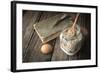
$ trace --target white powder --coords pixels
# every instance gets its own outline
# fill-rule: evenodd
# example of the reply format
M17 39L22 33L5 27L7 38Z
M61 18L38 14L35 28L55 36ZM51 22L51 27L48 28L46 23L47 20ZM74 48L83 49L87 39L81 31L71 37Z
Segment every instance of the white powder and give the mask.
M64 30L61 34L60 37L60 46L63 51L69 55L73 55L78 52L78 51L81 47L82 37L82 33L80 32L80 28L81 27L77 26L77 31L76 29L75 35L69 34L68 30L69 28Z

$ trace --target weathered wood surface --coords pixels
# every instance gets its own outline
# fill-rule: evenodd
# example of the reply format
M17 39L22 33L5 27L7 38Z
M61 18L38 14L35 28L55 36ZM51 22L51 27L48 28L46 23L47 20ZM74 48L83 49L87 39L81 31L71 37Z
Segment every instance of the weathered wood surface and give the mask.
M33 22L34 24L37 20L38 22L39 14L41 12L33 12L29 11L25 13L23 17L23 34L22 39L23 40L22 43L23 48L22 46L23 50L23 61L25 56L26 56L26 54L28 51L27 47L28 47L31 39L31 35L32 36L34 31L32 27L33 26Z
M73 56L69 56L63 52L60 48L60 42L59 37L58 37L53 40L47 43L50 43L53 47L53 52L50 54L46 55L42 54L40 50L42 45L42 43L39 37L36 32L35 32L33 28L33 24L41 21L53 16L57 14L58 13L46 12L40 12L32 11L34 12L30 11L25 11L25 13L23 15L23 41L22 39L23 47L23 62L38 62L53 61L74 60L90 59L90 44L89 46L90 40L90 20L89 15L85 14L86 15L82 15L79 17L78 24L79 22L82 26L87 28L88 29L88 33L89 33L87 37L85 37L85 39L81 49L77 54Z

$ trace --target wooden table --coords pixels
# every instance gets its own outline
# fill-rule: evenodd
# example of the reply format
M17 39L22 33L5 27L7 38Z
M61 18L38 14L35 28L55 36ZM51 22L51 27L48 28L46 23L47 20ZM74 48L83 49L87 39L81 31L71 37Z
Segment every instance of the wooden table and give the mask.
M23 60L23 62L38 62L53 61L58 61L73 60L82 60L89 59L91 58L91 54L90 50L91 52L90 43L91 45L90 41L91 42L90 38L91 40L90 36L91 32L90 34L90 14L81 14L78 20L78 24L79 23L88 30L88 34L85 38L84 42L80 51L76 54L72 56L70 56L63 52L60 48L59 37L58 37L53 40L47 43L50 43L53 47L53 52L50 54L45 55L41 53L40 48L41 50L42 43L40 39L35 31L33 27L33 24L41 21L53 16L57 14L57 12L45 12L41 11L43 12L35 11L25 11L24 9L23 14L23 21L22 34L23 32L22 36L23 34L22 39L22 48L23 56L22 54Z

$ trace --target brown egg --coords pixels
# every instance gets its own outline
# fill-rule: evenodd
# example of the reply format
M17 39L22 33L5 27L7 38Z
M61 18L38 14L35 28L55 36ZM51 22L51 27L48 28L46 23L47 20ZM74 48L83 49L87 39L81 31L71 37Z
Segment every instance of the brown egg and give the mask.
M51 53L53 49L51 45L49 44L44 44L43 46L42 44L41 51L43 54L47 54Z

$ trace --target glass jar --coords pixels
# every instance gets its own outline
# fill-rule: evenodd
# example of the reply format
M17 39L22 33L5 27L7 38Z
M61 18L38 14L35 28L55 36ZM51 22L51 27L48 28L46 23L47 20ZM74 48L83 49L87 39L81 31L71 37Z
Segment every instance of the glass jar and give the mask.
M75 36L71 37L65 34L68 32L69 28L63 30L60 35L60 47L66 54L70 55L74 55L75 54L80 50L82 42L82 37L83 39L82 34L80 28L79 24L78 26L77 24L76 29Z

